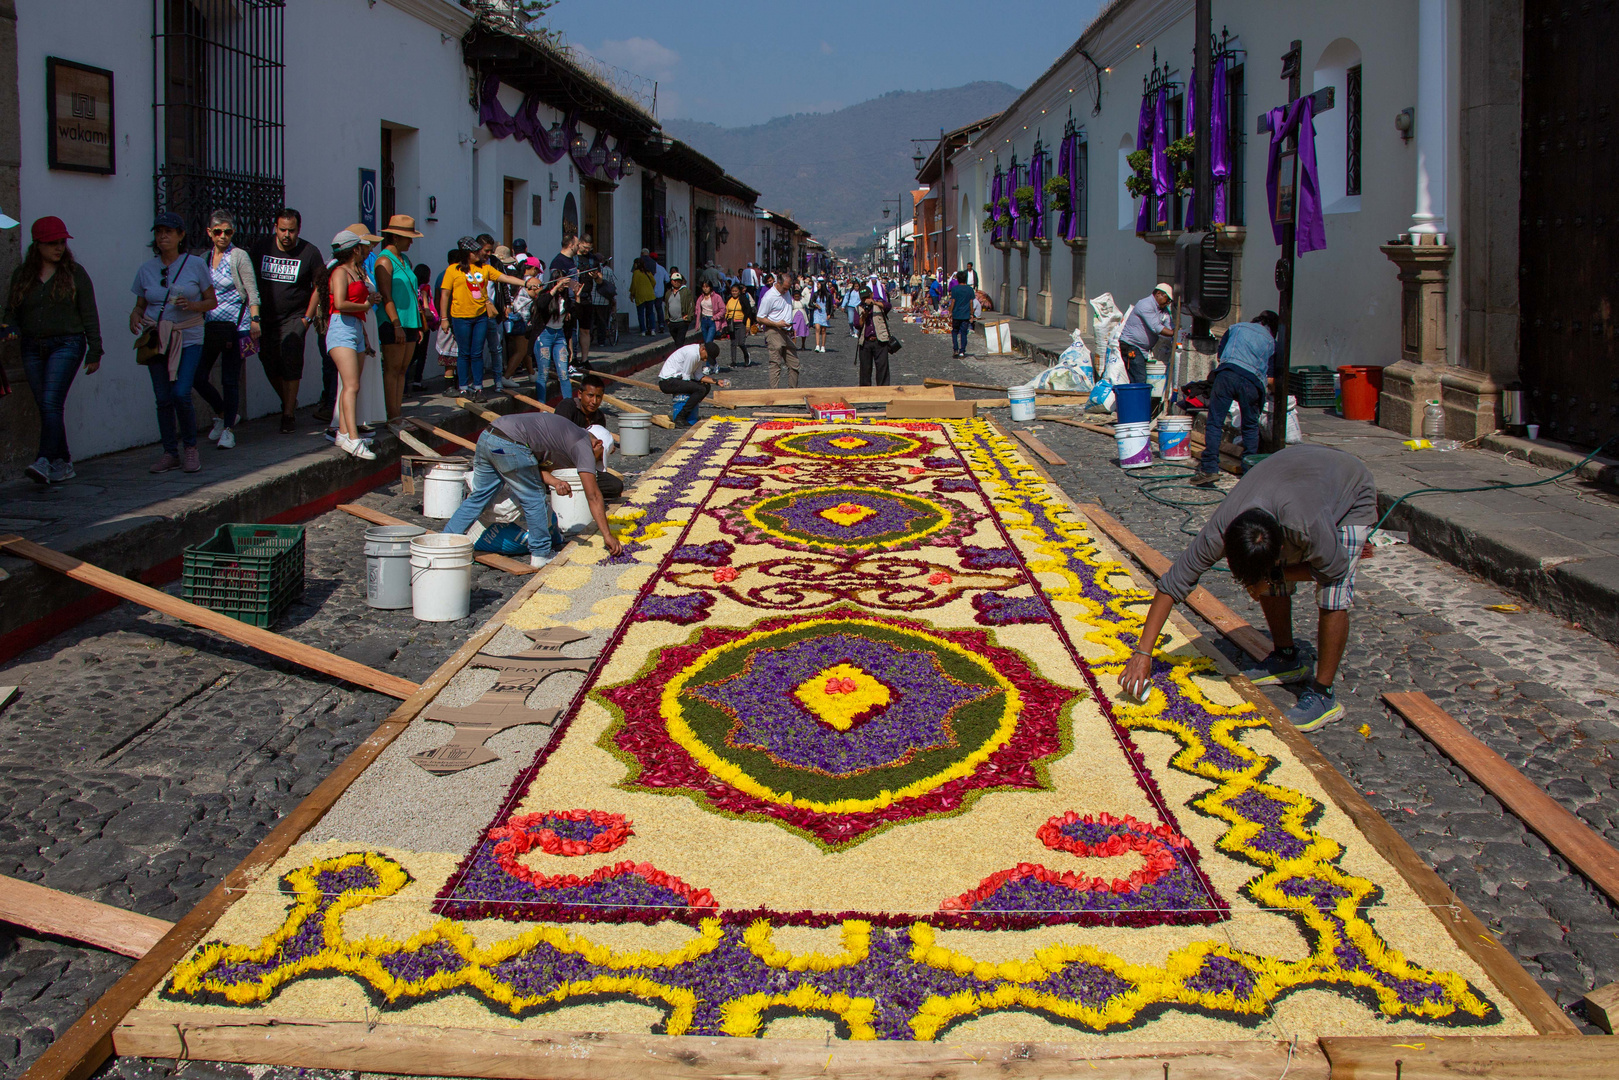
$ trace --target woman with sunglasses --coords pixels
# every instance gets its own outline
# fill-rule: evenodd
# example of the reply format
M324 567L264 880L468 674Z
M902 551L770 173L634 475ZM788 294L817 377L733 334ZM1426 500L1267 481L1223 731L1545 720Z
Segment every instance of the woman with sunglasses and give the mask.
M139 336L149 327L155 327L157 353L147 365L152 380L163 454L149 469L156 474L182 467L187 473L201 470L192 392L202 353L205 315L218 304L206 259L184 254L185 224L178 214L165 211L156 216L153 229L153 258L141 264L131 288L137 299L129 318L130 333Z
M218 303L206 316L201 360L195 382L195 391L216 413L208 437L224 450L236 446L233 430L241 415L241 377L245 356L255 351L260 335L260 296L248 252L233 245L234 221L229 211L217 210L211 216L208 232L212 244L206 256ZM210 384L211 369L221 358L221 393Z
M24 471L38 484L60 483L76 476L65 433L64 413L65 399L82 361L85 374L97 372L103 352L93 286L87 273L77 264L66 242L71 237L61 219L53 216L37 219L32 226L32 240L21 266L13 273L1 322L6 338L20 334L23 367L40 413L40 436L37 460Z

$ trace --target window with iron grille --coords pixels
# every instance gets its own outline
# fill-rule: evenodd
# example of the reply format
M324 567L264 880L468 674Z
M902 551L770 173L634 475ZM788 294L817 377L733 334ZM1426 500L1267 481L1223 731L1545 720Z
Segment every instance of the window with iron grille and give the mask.
M1074 211L1077 217L1077 237L1088 237L1088 136L1082 129L1078 134L1078 139L1074 157L1075 181L1076 192Z
M229 210L235 219L238 244L273 232L273 214L284 203L283 33L284 0L235 0L231 4L202 3L197 0L153 0L155 209L176 213L185 221L188 242L203 242L208 217L214 210Z
M1358 64L1347 68L1345 93L1346 145L1346 196L1358 196L1361 192L1361 114L1362 92L1362 65Z
M1227 71L1227 124L1229 172L1227 180L1227 225L1240 226L1245 224L1244 193L1246 133L1243 121L1247 114L1244 73L1243 65L1235 65Z

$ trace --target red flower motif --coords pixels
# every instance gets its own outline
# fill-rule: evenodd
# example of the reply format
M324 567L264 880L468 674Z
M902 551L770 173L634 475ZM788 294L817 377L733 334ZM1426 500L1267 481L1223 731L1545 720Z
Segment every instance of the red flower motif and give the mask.
M723 567L713 572L712 579L717 583L726 583L737 579L739 575L739 571L733 567Z
M576 810L540 812L512 817L504 827L497 826L490 831L488 838L503 841L495 849L498 860L503 849L515 863L515 857L538 847L547 854L565 856L604 854L621 846L633 832L632 823L622 815L580 809ZM564 838L551 828L539 827L548 821L592 822L603 829L587 841Z
M855 693L858 688L853 678L846 678L833 677L828 679L824 689L827 694L840 694Z
M908 468L908 473L912 475L922 475L927 471L923 468L918 466L913 466Z
M949 573L941 570L933 573L928 579L928 584L933 585L938 585L951 583L953 579Z

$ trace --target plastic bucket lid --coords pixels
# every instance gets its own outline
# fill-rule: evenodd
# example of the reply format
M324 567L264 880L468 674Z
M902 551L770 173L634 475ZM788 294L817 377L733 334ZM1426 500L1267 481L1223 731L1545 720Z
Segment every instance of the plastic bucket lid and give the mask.
M425 535L427 530L423 526L407 525L376 526L368 529L364 535L365 544L364 553L369 556L405 556L409 554L410 543L414 538Z
M465 536L456 534L432 533L416 537L410 541L410 553L413 566L423 569L458 567L472 563L474 552L473 541Z

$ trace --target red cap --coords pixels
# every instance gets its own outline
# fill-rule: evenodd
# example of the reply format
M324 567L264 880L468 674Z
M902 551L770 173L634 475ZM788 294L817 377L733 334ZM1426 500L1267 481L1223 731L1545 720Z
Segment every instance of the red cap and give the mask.
M72 239L64 223L59 217L47 216L38 219L33 223L31 233L33 242L52 242Z

